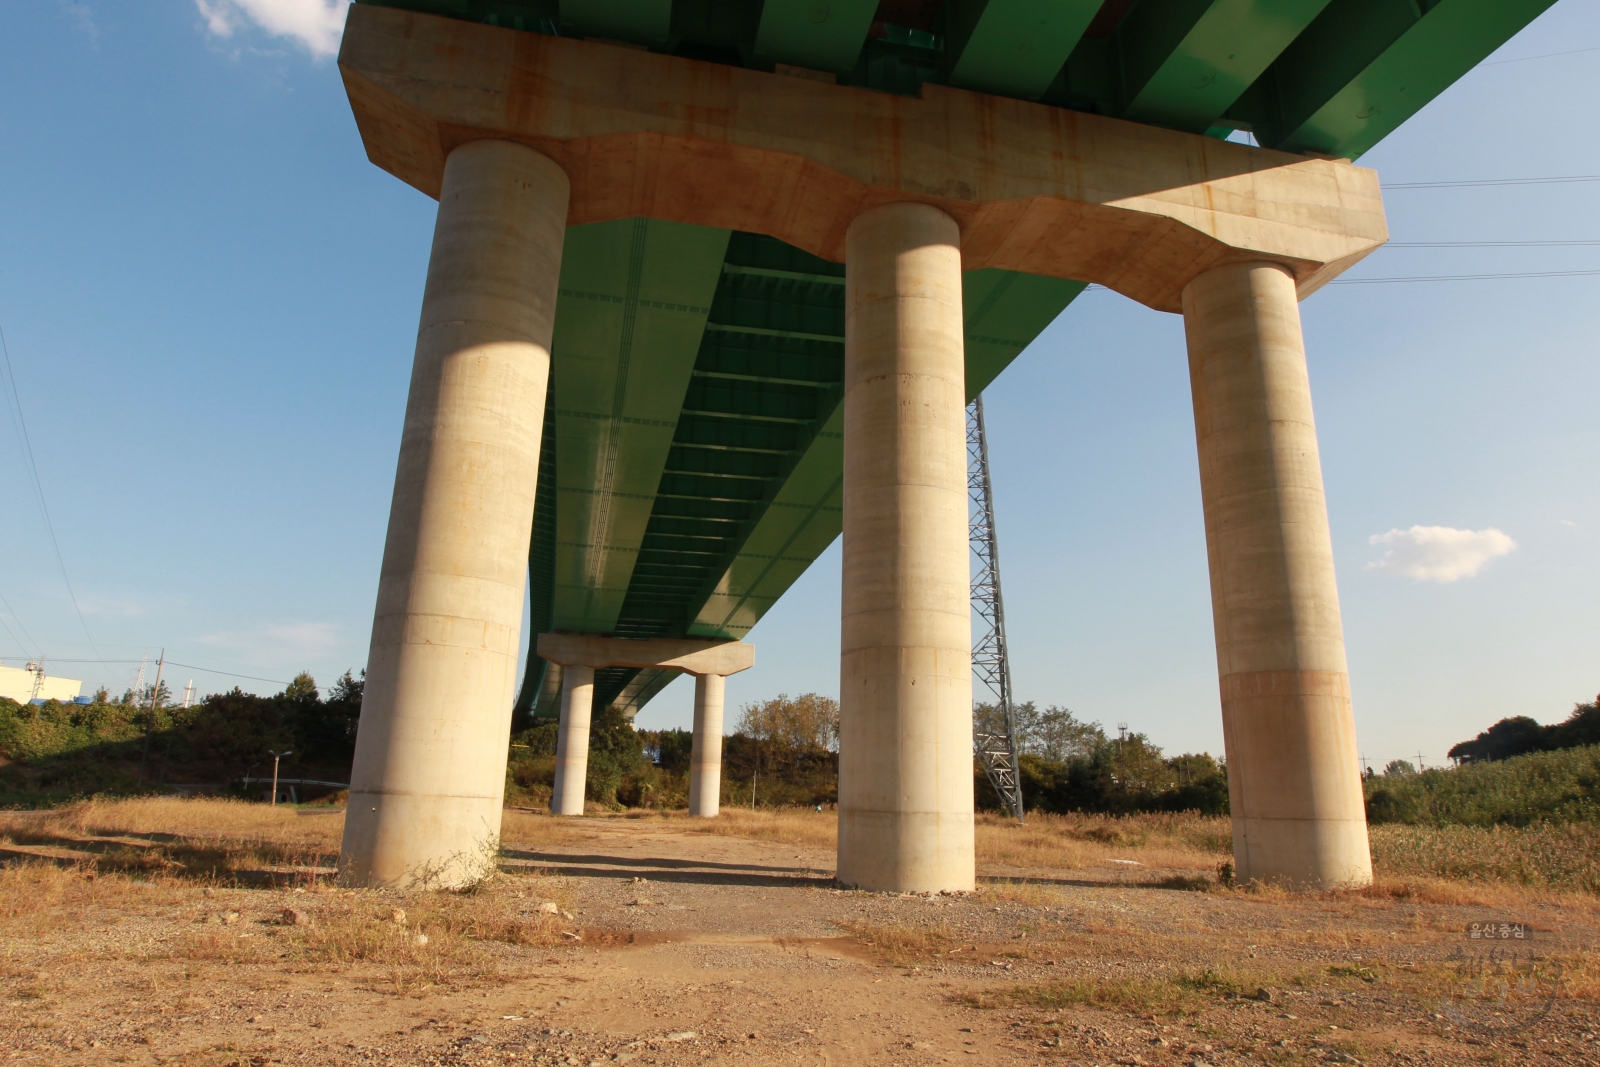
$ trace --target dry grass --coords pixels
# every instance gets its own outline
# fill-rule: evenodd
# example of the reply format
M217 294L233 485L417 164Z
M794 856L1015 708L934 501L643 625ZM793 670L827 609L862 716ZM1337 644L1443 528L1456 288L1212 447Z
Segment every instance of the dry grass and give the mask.
M1085 814L1030 813L1024 826L994 813L979 813L976 826L978 863L1029 869L1068 869L1106 865L1116 859L1133 859L1143 867L1212 871L1231 855L1231 828L1228 819L1185 813L1118 816Z
M1277 981L1275 976L1259 973L1246 974L1230 968L1208 969L1169 976L1117 979L1074 977L1037 985L1018 986L1008 990L970 995L961 998L977 1007L1028 1007L1051 1011L1074 1007L1090 1007L1137 1014L1154 1013L1180 1014L1197 1010L1207 1001L1222 997L1250 997Z
M1600 825L1586 823L1536 824L1525 828L1455 826L1438 828L1383 824L1370 829L1374 867L1380 878L1482 884L1499 884L1577 893L1600 894Z
M876 924L847 920L836 924L859 943L872 950L873 954L884 962L895 965L909 965L930 960L947 953L956 946L953 933L943 924L923 926L903 924Z

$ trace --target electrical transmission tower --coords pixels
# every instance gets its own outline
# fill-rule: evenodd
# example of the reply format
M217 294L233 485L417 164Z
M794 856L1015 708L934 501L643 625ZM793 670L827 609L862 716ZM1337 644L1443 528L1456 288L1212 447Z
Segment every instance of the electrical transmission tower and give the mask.
M978 563L970 586L973 607L980 617L983 636L973 645L972 662L974 673L988 688L995 699L994 705L974 706L974 748L990 782L1009 813L1022 823L1024 812L1017 757L1016 730L1005 629L991 483L981 394L967 408L967 431L970 547Z

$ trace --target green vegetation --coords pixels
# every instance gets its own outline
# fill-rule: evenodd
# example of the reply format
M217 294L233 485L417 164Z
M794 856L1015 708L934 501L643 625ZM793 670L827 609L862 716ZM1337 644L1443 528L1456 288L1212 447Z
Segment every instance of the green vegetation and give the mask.
M1470 741L1463 742L1450 749L1448 755L1464 762L1481 762L1502 760L1529 753L1600 745L1600 695L1594 702L1576 705L1568 719L1563 722L1546 726L1527 716L1519 716L1502 719Z
M199 785L214 791L228 791L242 776L271 774L270 750L294 752L279 768L284 777L347 782L364 682L347 672L322 700L310 675L302 673L281 693L263 698L235 690L210 696L189 708L158 706L152 713L150 690L114 701L103 690L92 704L22 705L0 698L0 805L36 806L82 796L166 792L176 785Z
M1600 822L1600 745L1548 752L1538 752L1490 762L1464 764L1457 768L1417 772L1393 763L1385 774L1370 776L1364 780L1368 821L1374 824L1391 823L1432 826L1526 826L1540 822Z
M1109 739L1099 725L1078 721L1068 709L1053 706L1042 710L1031 701L1014 708L1020 753L1019 767L1027 809L1057 813L1080 812L1115 813L1196 811L1210 816L1228 813L1226 768L1208 754L1186 754L1169 758L1142 733L1127 733ZM999 801L981 768L975 772L978 806L988 810L999 810ZM997 715L994 705L978 705L979 720Z

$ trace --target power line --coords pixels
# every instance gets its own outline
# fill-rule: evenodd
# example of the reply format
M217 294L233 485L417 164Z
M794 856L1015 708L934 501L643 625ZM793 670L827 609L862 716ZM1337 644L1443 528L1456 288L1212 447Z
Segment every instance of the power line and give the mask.
M167 664L223 676L283 685L293 684L283 680L258 677L223 671L182 663L168 659L163 662ZM73 659L51 658L50 663L95 664L109 665L114 664L131 664L145 662L141 660L125 659L106 660L102 659Z
M1502 65L1571 55L1596 51L1600 51L1600 46L1596 46L1573 50L1487 62L1478 65L1483 66Z
M1327 283L1331 285L1342 285L1450 281L1466 281L1593 276L1600 275L1600 270L1576 270L1543 272L1421 276L1365 278L1341 278Z
M4 357L7 375L34 487L68 593L86 637L97 656L101 655L84 618L72 587L56 533L49 513L28 432L6 340L0 326L0 352Z
M1600 181L1600 175L1578 175L1532 178L1443 181L1399 183L1384 183L1382 187L1384 191L1407 189L1426 189L1472 187L1487 187L1579 183Z

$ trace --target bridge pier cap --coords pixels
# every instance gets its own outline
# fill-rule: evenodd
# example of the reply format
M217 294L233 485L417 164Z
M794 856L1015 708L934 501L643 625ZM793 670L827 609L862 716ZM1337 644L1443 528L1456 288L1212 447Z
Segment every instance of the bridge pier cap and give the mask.
M1314 158L928 83L915 98L358 3L351 7L338 63L371 162L433 197L440 193L446 157L462 141L492 136L527 143L557 162L572 180L569 225L641 217L767 234L837 263L845 260L846 231L857 216L879 204L913 201L935 206L959 224L962 270L991 267L1101 284L1160 311L1181 312L1182 291L1195 278L1224 263L1273 262L1289 272L1302 299L1388 239L1377 174L1346 161Z
M583 815L594 670L612 666L677 670L696 677L690 782L690 813L695 816L712 817L719 813L723 707L725 677L754 666L754 646L742 641L698 638L633 640L581 634L547 633L539 635L534 646L539 657L562 666L562 693L552 814Z

